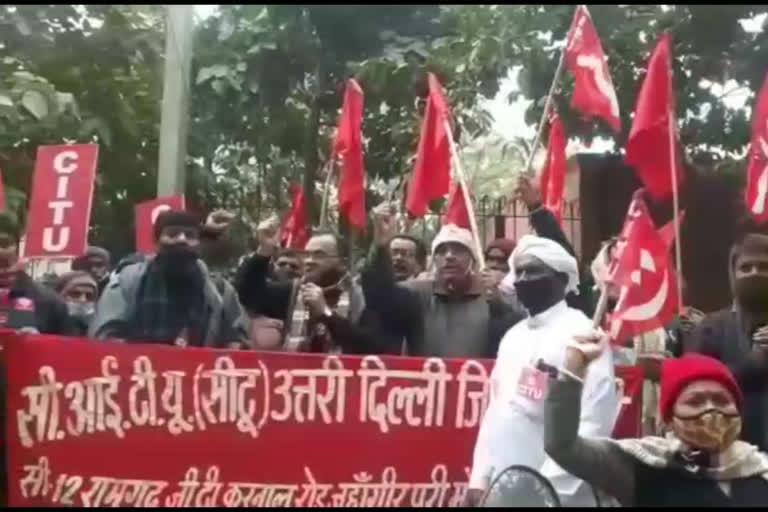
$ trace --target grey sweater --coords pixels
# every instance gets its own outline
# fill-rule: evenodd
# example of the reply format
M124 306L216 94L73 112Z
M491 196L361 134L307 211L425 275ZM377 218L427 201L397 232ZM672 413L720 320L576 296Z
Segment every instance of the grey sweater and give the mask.
M435 280L417 280L399 284L395 280L387 248L380 248L375 254L371 263L362 274L362 284L367 306L378 314L385 324L398 327L401 335L405 337L408 355L427 357L466 358L495 357L499 343L506 331L525 316L503 300L486 300L479 277L475 276L469 290L460 296L448 294Z

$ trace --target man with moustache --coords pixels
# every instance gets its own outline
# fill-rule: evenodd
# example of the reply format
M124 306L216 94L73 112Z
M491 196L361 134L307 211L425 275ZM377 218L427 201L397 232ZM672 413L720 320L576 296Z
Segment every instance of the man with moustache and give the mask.
M426 269L427 251L423 242L415 237L400 234L393 237L389 245L389 249L392 262L392 269L396 281L401 282L416 278L420 274Z
M362 280L367 306L378 315L382 322L406 338L407 355L463 358L482 357L493 357L503 333L523 317L498 297L489 295L481 277L475 271L476 259L471 232L453 225L444 225L431 245L436 279L421 279L398 283L393 273L389 247L394 227L393 219L388 205L381 205L375 211L374 236L377 249L370 265L363 274Z
M690 339L684 340L686 352L697 352L716 358L728 366L736 378L744 394L744 424L740 438L759 447L762 452L768 449L768 371L768 224L758 224L750 217L741 221L737 230L737 236L731 248L729 263L729 273L734 303L730 307L708 315L695 329Z
M592 322L582 312L567 305L565 298L567 293L576 289L579 282L577 261L562 246L552 240L526 234L519 241L512 257L514 285L519 299L530 315L504 334L490 378L490 400L477 435L466 505L477 505L491 482L506 468L512 465L526 466L540 473L550 481L566 506L595 506L594 498L589 488L553 463L544 451L544 407L548 390L548 376L551 369L563 369L568 347L575 336L591 334ZM583 380L585 390L579 428L580 434L587 436L610 436L620 405L615 386L612 353L605 350Z
M360 287L354 284L342 255L345 251L340 238L331 232L313 233L304 250L304 277L287 282L269 280L270 259L278 251L279 245L277 227L263 223L258 230L259 246L255 254L246 260L238 271L236 286L241 303L251 318L251 326L258 331L253 333L251 341L258 348L264 349L321 353L380 353L394 350L388 340L381 340L380 325L373 316L365 312L365 301Z
M130 342L168 344L187 346L223 347L241 341L234 325L241 312L234 289L225 281L222 294L218 291L199 255L201 226L197 216L189 212L165 211L157 217L154 227L154 234L158 247L157 256L124 267L118 274L114 274L98 303L97 312L90 326L89 337L97 339L120 338Z

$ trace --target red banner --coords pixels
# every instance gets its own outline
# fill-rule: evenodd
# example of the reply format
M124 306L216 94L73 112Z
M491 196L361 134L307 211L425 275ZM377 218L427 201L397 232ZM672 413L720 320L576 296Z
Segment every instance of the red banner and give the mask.
M12 335L6 340L10 506L416 506L458 506L465 495L476 433L486 402L491 361L451 360L368 356L364 357L230 351L112 344L34 335L23 337Z
M89 224L98 152L98 146L94 144L41 146L38 150L32 188L24 255L27 258L56 257L61 258L74 258L83 254L87 246Z
M158 215L163 212L171 210L176 211L183 211L185 208L184 195L160 198L140 203L135 206L135 237L136 251L145 254L154 254L156 251L153 226Z

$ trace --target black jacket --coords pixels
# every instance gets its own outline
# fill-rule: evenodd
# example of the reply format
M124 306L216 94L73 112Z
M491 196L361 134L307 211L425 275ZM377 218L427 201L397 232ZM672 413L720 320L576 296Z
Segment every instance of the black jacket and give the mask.
M3 327L12 329L33 328L43 334L76 335L65 305L52 290L41 284L36 282L24 272L20 272L14 280L9 297L14 306L9 309L7 320ZM19 299L26 299L31 300L34 306L34 311L24 310L18 307Z
M256 254L244 261L238 270L235 280L235 286L242 306L252 316L264 316L285 321L286 328L290 325L291 303L293 292L293 281L277 281L269 279L270 273L270 259ZM332 338L345 354L392 354L399 355L401 351L402 338L394 337L385 330L383 324L375 313L364 307L360 313L354 311L354 305L350 303L350 319L334 314L329 318L321 318L330 332ZM362 292L357 290L359 297L362 302ZM351 320L357 315L356 321Z
M727 365L737 380L744 395L744 407L742 439L759 447L761 451L768 451L768 392L768 357L762 359L757 352L753 351L751 336L738 311L732 307L708 315L695 329L684 348L685 352L697 352L717 359Z

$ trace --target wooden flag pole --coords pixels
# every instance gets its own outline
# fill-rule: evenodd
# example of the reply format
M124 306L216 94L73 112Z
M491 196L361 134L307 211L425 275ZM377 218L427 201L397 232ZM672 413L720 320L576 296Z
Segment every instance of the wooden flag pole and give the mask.
M449 143L451 154L455 164L456 174L463 193L464 199L467 209L474 243L479 266L481 270L485 269L485 262L483 249L479 239L479 234L474 209L469 191L453 136L453 132L447 118L443 122Z
M675 248L676 266L678 274L677 284L678 292L678 309L680 315L683 311L682 282L683 274L681 248L680 228L679 221L679 198L677 176L677 163L675 151L676 139L675 135L676 129L672 110L668 108L668 124L672 180L673 204L673 219L675 234Z
M548 94L546 98L544 107L533 142L524 170L524 174L530 174L533 161L537 148L540 142L543 129L547 120L549 111L552 103L553 96L562 74L565 55L569 37L573 28L574 17L566 35L566 42L561 50L558 64Z
M524 174L530 174L532 169L533 160L540 142L543 130L548 117L548 113L551 107L552 100L553 96L562 74L565 51L565 46L561 51L559 60L552 83L547 96L542 114L531 148L531 150L524 168Z
M671 173L673 204L673 216L675 243L675 248L676 268L678 275L677 283L678 299L678 313L682 315L683 309L682 282L683 274L679 214L679 199L678 184L676 151L675 150L677 139L676 135L677 129L675 122L675 113L672 107L672 101L674 97L673 68L670 54L668 64L668 93L667 104L669 147L669 152Z
M321 205L319 224L320 230L325 230L327 227L327 214L331 181L334 173L333 158L328 160L325 166L327 174L326 179L324 183L324 187Z

